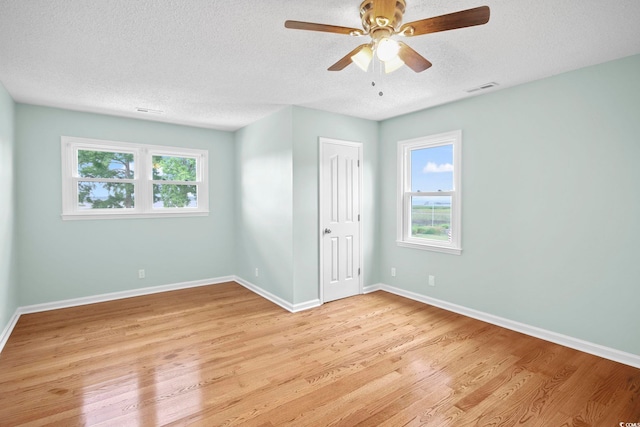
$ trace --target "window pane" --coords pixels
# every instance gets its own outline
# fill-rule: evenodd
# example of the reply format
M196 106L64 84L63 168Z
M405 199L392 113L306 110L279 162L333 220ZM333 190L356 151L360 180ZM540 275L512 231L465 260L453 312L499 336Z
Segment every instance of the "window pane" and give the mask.
M428 197L420 196L411 198L411 236L426 239L451 242L451 196L438 196Z
M447 191L454 190L453 185L453 144L449 145L418 149L411 150L411 192L424 192Z
M126 209L135 207L134 184L128 183L108 183L79 181L78 184L78 207L81 209Z
M197 185L160 184L153 184L153 190L154 208L198 208L197 197Z
M153 168L153 180L184 181L196 181L196 158L163 156L152 156Z
M78 150L78 177L99 178L126 179L134 179L134 157L133 153L127 153L100 151Z

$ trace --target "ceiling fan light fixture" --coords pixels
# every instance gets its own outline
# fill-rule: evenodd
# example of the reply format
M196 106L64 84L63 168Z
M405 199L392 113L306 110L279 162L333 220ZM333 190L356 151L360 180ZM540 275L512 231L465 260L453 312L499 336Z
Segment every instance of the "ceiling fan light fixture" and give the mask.
M377 42L376 51L377 56L381 61L386 62L391 60L397 57L400 47L396 41L386 37L381 39Z
M411 37L482 25L489 22L491 12L489 6L481 6L460 11L418 20L402 24L406 6L406 0L362 0L360 7L360 15L362 26L362 30L355 28L309 22L286 20L285 28L302 30L315 31L356 36L367 36L372 40L368 43L362 44L354 49L328 68L328 71L340 71L355 61L360 69L367 71L374 55L383 63L386 73L393 72L404 64L416 73L423 72L432 66L431 62L404 42L391 39L398 36Z
M351 56L351 60L361 69L366 72L368 69L373 57L373 52L370 46L365 46L358 52L355 55Z
M387 74L391 73L395 71L405 65L404 61L398 56L395 56L395 57L389 60L384 62L385 72Z

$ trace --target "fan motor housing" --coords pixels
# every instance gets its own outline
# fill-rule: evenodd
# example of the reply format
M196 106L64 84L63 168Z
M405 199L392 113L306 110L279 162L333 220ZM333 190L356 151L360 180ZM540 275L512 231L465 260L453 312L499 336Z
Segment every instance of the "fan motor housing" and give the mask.
M394 9L393 16L374 16L375 6L374 8L376 2L386 1L384 0L364 0L360 6L360 14L363 27L366 32L370 34L376 40L376 33L384 33L379 35L383 37L390 35L398 29L402 22L403 16L406 8L406 4L405 0L396 0Z

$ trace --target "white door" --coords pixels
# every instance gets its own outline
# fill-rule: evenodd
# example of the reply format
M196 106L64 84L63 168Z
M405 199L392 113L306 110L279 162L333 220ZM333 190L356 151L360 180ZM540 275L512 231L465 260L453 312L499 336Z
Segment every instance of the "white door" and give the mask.
M362 144L320 138L320 225L321 295L322 301L326 302L359 294L362 290L361 281L361 231L360 212L361 190L361 168L360 170Z

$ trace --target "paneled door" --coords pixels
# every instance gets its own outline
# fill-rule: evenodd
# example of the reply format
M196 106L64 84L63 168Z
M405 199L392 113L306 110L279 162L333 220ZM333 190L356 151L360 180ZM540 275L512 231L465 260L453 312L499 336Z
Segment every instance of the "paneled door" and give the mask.
M361 256L361 219L360 215L362 170L361 165L362 144L324 138L320 138L320 226L321 302L326 302L362 293Z

